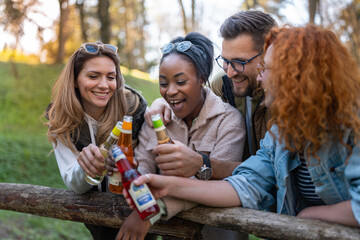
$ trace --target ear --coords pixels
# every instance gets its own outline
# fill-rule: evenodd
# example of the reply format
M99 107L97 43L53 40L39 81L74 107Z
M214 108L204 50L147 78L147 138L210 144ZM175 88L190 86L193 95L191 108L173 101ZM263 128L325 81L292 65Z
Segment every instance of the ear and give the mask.
M204 77L201 77L200 80L200 82L203 88L206 84L206 81Z

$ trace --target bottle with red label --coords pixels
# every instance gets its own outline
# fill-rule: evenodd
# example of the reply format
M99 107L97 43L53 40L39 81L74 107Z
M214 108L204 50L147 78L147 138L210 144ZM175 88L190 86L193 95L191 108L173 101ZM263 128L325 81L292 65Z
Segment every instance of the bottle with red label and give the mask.
M134 205L139 215L142 220L147 220L159 213L160 209L156 201L147 185L145 184L139 186L135 186L134 180L141 176L137 170L133 168L123 152L118 146L115 145L111 147L110 151L116 163L118 169L121 175L123 187L127 190Z

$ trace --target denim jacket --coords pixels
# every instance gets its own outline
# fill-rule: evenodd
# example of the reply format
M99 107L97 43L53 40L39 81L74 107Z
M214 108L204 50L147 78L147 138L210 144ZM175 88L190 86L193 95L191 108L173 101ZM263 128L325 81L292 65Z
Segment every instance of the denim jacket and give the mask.
M276 201L278 213L295 216L299 212L306 207L310 206L299 196L294 183L294 175L290 172L300 165L300 159L298 154L285 150L284 145L274 138L268 131L260 144L260 148L255 155L251 157L240 165L234 170L233 175L225 179L234 187L241 201L243 207L261 210L268 210ZM311 157L308 165L308 169L315 186L315 190L319 197L327 204L334 204L351 199L351 205L353 213L358 223L360 223L360 143L354 145L350 130L345 130L344 135L343 142L348 144L353 148L350 156L350 150L338 141L330 140L319 149L317 155L320 159L320 163L315 157ZM278 137L278 132L276 126L272 126L272 132Z

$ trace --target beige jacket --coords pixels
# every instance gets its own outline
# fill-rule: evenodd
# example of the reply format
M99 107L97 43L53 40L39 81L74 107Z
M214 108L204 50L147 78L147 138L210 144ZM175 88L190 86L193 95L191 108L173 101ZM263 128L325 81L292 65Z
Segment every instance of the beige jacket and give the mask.
M177 140L188 146L195 151L201 152L208 155L211 158L224 161L241 161L244 147L246 133L245 126L245 122L241 114L236 109L225 103L210 90L206 88L206 99L197 119L189 130L184 121L178 118L172 112L172 117L173 121L166 126L168 133L172 140ZM158 173L158 169L155 160L156 155L152 154L152 150L157 146L157 141L154 129L149 127L144 123L139 135L139 144L134 151L135 157L138 163L138 169L141 174L152 173ZM163 200L166 206L167 213L166 220L184 210L188 210L197 204L169 197L165 197Z

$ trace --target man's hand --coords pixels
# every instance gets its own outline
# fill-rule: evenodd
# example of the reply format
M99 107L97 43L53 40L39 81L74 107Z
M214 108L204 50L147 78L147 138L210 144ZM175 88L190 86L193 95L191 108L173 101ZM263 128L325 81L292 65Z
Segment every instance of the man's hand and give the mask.
M121 227L117 235L116 240L122 240L135 239L140 240L144 239L149 230L151 226L151 224L149 220L145 221L141 220L141 219L137 211L133 211L124 222Z
M159 155L155 159L158 167L161 171L162 175L174 176L189 177L196 175L198 170L200 169L203 164L203 160L202 156L185 145L178 141L174 141L174 144L162 144L157 146L153 149L153 153Z
M104 158L100 152L99 148L95 145L93 144L89 144L88 146L83 148L78 157L77 160L79 164L84 170L86 174L92 177L101 176L103 171L104 171Z
M145 119L146 122L149 127L153 127L151 116L159 113L165 125L171 122L171 110L170 106L166 103L164 99L160 98L159 98L155 100L154 100L151 106L146 112L144 115Z

